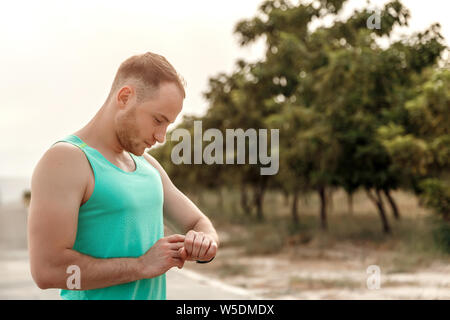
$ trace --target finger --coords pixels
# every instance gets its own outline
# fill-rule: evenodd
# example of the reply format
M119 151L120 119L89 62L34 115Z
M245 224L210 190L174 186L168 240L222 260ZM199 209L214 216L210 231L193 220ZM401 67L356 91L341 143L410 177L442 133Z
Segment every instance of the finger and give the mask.
M176 259L177 259L181 258L181 254L180 250L171 250L170 253L170 257Z
M205 255L209 248L211 243L211 240L205 237L204 239L198 255L198 256L200 259L205 256Z
M192 255L193 247L196 235L196 233L194 232L188 232L186 235L184 243L185 245L186 250L188 255Z
M212 241L205 255L208 259L209 260L216 256L217 252L217 247L218 249L217 243L214 241Z
M198 259L193 258L191 254L190 256L187 252L185 247L180 249L180 258L188 261L194 261Z
M172 250L178 250L183 247L184 247L184 242L174 242L176 243L171 243L169 244L169 248Z
M185 241L185 236L183 235L177 234L173 234L175 235L168 236L167 239L169 243L181 242Z
M173 265L178 267L180 270L184 265L184 260L182 259L177 258L173 258Z
M186 251L185 247L183 247L178 250L180 255L180 257L182 260L186 260L188 256L187 252Z
M203 235L197 234L197 235L194 242L194 247L193 251L192 256L197 258L199 257L199 253L203 243L205 237Z
M188 257L188 256L184 247L183 247L176 250L172 250L170 254L170 257L174 259L179 259L185 261Z

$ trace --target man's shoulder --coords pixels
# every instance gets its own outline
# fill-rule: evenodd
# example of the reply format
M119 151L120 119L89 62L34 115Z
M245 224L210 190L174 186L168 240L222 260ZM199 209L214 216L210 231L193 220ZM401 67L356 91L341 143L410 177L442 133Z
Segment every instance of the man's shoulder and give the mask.
M86 169L89 170L89 165L87 162L83 151L74 145L62 141L56 143L45 151L35 168L35 171L45 173L45 175L54 176L74 177L78 176L80 179L83 175L82 174Z
M47 149L42 158L50 161L54 161L63 160L67 163L73 164L79 162L85 157L83 151L78 147L68 142L64 141L59 141L54 144L48 149Z
M146 152L144 152L143 156L146 161L156 169L160 174L163 178L167 176L167 175L164 169L161 165L153 156ZM164 181L164 179L162 180Z

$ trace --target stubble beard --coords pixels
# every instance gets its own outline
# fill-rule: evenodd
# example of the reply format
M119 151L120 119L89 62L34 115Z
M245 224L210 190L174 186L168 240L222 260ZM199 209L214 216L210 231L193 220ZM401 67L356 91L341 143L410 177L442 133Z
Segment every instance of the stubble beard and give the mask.
M116 131L116 135L123 149L138 156L141 156L143 152L141 152L139 142L135 137L139 137L139 133L136 124L136 110L134 106L130 111L124 114L122 118L118 120L118 127Z

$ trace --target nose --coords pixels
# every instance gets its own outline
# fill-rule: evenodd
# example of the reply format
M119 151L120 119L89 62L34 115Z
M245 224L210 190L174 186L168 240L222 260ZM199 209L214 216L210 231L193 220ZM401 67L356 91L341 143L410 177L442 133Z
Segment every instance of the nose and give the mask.
M154 137L156 141L162 144L165 140L166 132L165 130L159 130L155 133Z

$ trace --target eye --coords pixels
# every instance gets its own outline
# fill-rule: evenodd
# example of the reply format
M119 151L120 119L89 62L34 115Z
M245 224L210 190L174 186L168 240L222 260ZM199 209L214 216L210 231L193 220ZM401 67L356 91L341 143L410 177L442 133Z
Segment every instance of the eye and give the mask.
M155 117L154 116L154 120L155 120L157 124L161 124L163 122L159 120Z

